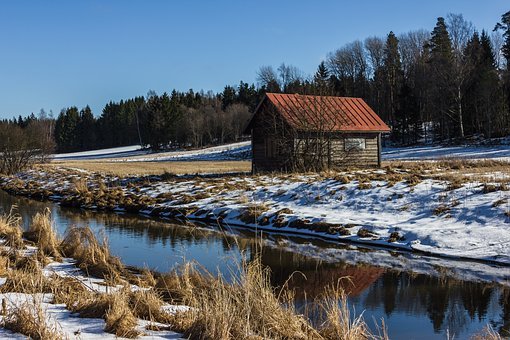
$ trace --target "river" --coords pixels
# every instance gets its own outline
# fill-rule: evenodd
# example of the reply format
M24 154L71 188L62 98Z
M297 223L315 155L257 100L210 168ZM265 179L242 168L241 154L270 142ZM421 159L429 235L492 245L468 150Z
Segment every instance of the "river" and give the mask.
M510 335L510 290L508 286L492 283L491 275L507 277L508 268L489 267L481 271L482 264L455 264L382 250L370 250L338 245L321 241L273 234L260 237L250 231L241 229L221 230L213 226L201 226L114 213L105 213L65 208L51 202L42 202L11 196L0 190L0 212L6 212L15 204L26 226L36 212L49 208L52 212L57 231L62 235L70 225L89 225L97 234L107 236L112 253L120 257L125 264L140 267L146 267L163 272L176 268L185 261L195 261L210 272L219 272L227 278L234 275L243 256L248 260L257 252L261 253L262 262L271 268L273 285L282 286L292 274L289 286L296 290L297 302L304 302L305 296L309 300L322 293L326 285L340 281L349 294L349 303L357 314L362 313L369 326L376 330L374 324L384 319L390 339L445 339L447 333L457 339L468 338L489 324L502 335ZM455 275L449 275L451 267L459 267ZM467 273L463 279L459 273ZM433 267L436 274L429 273ZM340 279L349 276L350 280Z

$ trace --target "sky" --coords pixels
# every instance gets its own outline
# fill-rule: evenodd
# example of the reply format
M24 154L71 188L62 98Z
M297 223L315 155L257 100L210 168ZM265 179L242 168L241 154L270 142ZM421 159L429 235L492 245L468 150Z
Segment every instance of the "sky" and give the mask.
M99 116L105 103L142 95L153 89L159 94L174 89L185 91L189 89L219 92L227 85L236 85L241 81L255 83L257 70L263 65L279 66L282 62L298 67L306 74L313 74L319 64L329 53L352 41L372 36L386 36L389 31L400 33L422 28L433 30L437 17L460 12L480 30L492 30L503 14L510 9L509 0L438 0L416 1L391 0L337 1L266 0L248 1L220 0L213 1L175 0L56 0L50 1L0 0L0 119L40 112L41 107L57 115L64 107L90 105L95 115Z

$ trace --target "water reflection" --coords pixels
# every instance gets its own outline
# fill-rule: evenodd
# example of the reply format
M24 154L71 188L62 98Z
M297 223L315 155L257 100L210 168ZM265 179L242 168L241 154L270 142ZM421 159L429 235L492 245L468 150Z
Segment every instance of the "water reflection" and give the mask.
M112 252L129 265L146 266L165 272L186 260L195 260L210 271L219 271L228 277L236 267L243 254L250 260L259 252L263 263L272 269L271 279L276 288L286 284L295 291L298 302L304 304L306 298L309 302L324 292L326 286L338 283L348 292L350 302L358 314L363 311L367 321L384 319L392 339L444 339L447 331L457 338L465 338L479 331L488 323L506 337L510 328L510 292L507 288L485 283L462 281L447 277L438 278L427 275L404 272L368 265L352 265L342 261L332 263L305 256L282 247L261 247L251 231L238 231L237 238L215 230L133 216L61 208L54 204L15 198L0 191L0 210L8 210L12 204L17 204L26 225L35 212L51 207L59 233L63 233L69 225L89 225L97 232L103 229L109 240ZM338 246L337 252L353 252ZM295 242L310 242L305 240Z

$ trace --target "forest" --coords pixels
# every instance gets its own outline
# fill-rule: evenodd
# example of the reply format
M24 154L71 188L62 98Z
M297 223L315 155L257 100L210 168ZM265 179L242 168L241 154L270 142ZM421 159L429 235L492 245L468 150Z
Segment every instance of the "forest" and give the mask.
M318 65L315 74L306 76L298 67L282 63L278 67L262 66L257 72L257 85L241 81L237 86L228 85L219 93L190 90L186 92L174 91L160 94L150 90L146 95L106 104L99 116L88 107L80 108L74 106L63 108L56 118L42 110L38 115L32 114L0 122L0 131L10 130L19 134L34 131L44 137L44 150L54 147L58 153L139 144L156 150L181 147L199 147L236 141L246 138L243 134L244 127L265 92L291 93L359 97L363 98L393 130L384 140L395 145L411 145L419 143L458 143L472 137L491 138L506 136L510 131L510 11L502 15L492 31L479 31L460 14L449 14L445 17L439 17L431 31L420 29L397 35L392 32L383 37L374 36L351 42L333 51Z

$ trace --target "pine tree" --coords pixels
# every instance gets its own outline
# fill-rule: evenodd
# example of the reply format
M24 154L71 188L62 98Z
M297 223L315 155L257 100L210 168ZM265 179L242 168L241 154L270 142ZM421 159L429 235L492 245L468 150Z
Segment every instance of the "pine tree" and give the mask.
M440 139L450 138L454 136L455 124L461 123L462 120L455 119L453 113L455 105L454 87L453 79L454 75L452 46L444 18L439 17L435 27L431 34L431 38L428 46L430 55L428 63L431 69L430 85L431 89L431 102L433 110L437 115L432 117L440 125L436 133Z
M322 61L319 65L313 79L313 86L316 93L320 95L321 94L323 95L330 94L330 84L329 80L330 76L324 61Z
M389 32L384 49L383 64L383 74L384 84L383 89L386 98L384 108L389 125L394 125L395 121L395 115L398 108L398 101L403 75L399 50L398 49L398 45L399 41L393 32Z
M507 132L508 122L508 116L503 93L499 81L495 58L490 38L486 32L483 30L481 36L476 32L467 44L464 54L466 63L470 65L470 75L466 89L466 120L469 124L468 132L473 133L482 133L487 137L500 136Z

